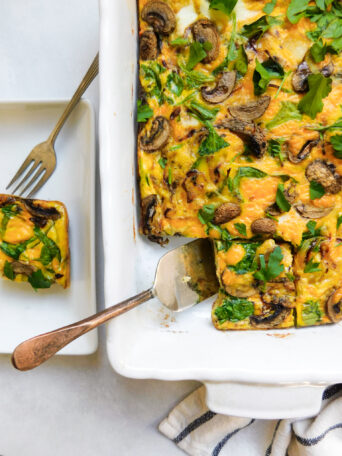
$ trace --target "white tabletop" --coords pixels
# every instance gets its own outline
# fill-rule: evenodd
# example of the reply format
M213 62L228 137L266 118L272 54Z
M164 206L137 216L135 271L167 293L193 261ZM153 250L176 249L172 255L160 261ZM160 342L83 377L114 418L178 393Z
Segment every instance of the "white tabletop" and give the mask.
M173 406L196 386L196 382L167 382L126 379L116 374L107 361L105 349L105 329L100 332L100 348L96 354L88 357L56 357L35 371L24 373L17 372L11 366L9 356L0 355L0 454L7 456L95 456L131 455L164 456L182 454L177 448L157 431L157 425ZM98 0L0 0L0 100L64 99L71 96L98 49ZM97 297L99 309L103 307L103 290L102 273L103 269L100 212L100 189L97 169ZM96 80L85 94L92 102L98 115L98 81Z

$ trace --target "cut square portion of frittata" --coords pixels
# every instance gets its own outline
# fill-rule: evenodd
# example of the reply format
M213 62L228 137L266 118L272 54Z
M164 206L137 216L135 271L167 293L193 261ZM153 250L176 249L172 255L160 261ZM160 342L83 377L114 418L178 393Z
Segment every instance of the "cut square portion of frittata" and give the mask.
M293 258L290 245L285 243L277 243L272 239L247 241L239 240L224 242L215 240L217 275L220 282L220 290L218 298L214 304L212 314L214 325L219 329L269 329L290 327L294 325L294 319L293 310L296 298L293 271Z
M12 281L21 282L28 281L34 289L43 288L49 288L53 283L57 283L67 289L70 279L70 263L68 233L68 215L65 207L61 202L26 199L14 196L1 194L0 199L0 268L2 275Z

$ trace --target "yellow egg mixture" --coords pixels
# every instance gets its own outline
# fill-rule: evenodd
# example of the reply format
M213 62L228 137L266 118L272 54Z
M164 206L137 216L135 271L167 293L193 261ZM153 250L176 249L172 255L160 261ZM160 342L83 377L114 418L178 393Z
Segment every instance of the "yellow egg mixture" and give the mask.
M342 226L342 83L342 4L337 1L298 2L294 1L139 0L140 80L138 107L138 159L141 199L141 232L154 241L164 243L163 236L209 237L213 239L220 290L212 312L213 322L218 329L260 329L315 325L340 321L342 317Z

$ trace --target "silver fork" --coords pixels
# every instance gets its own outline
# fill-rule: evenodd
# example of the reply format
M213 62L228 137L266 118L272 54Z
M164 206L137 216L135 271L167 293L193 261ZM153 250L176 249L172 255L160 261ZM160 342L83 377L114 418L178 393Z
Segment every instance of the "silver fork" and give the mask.
M56 138L65 122L81 98L83 94L98 73L99 69L99 55L97 54L82 81L64 111L47 140L35 146L20 167L6 188L8 189L17 182L23 173L27 172L20 182L16 186L12 192L14 194L25 184L25 186L20 193L20 197L35 184L34 188L28 193L27 197L32 197L46 182L52 174L56 167L56 154L54 149L54 145ZM29 180L33 173L33 177Z

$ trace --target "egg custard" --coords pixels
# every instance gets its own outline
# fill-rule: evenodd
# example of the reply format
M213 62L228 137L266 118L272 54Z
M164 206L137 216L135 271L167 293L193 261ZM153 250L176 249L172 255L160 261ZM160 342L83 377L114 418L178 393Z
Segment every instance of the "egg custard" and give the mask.
M26 199L8 195L0 195L0 269L4 277L12 281L21 282L29 282L34 289L43 288L49 288L53 283L57 283L67 289L70 279L69 249L68 236L68 215L65 207L61 202Z
M139 124L138 155L141 201L141 232L153 240L163 244L163 236L210 237L214 242L220 291L212 313L214 325L219 329L259 329L324 324L342 320L342 86L342 3L337 0L269 0L139 0L139 75L140 85L137 116Z

